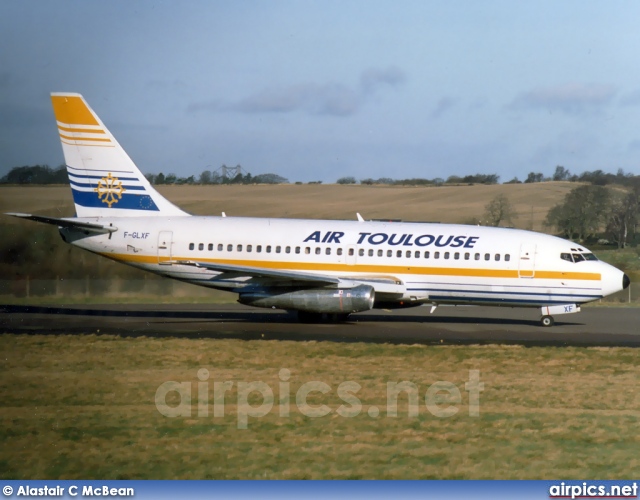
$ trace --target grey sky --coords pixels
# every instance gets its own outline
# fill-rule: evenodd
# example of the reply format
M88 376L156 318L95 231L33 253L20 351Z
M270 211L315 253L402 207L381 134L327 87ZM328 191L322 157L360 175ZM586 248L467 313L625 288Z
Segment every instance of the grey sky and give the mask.
M2 1L0 9L0 176L16 165L63 162L48 95L52 91L81 92L144 172L173 172L182 177L237 163L253 173L275 172L295 181L322 180L329 183L341 176L370 177L444 177L479 172L499 174L504 182L533 170L551 174L558 163L575 172L600 168L640 173L640 67L638 63L640 3L636 2L386 1L162 2Z

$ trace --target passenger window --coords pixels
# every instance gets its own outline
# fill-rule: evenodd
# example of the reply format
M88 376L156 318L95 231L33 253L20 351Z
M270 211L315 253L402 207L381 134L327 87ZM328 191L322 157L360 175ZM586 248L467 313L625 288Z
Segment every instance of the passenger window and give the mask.
M455 252L454 254L454 258L455 260L459 260L460 257L460 253L459 252Z
M200 251L204 250L204 245L203 243L199 243L198 248Z
M328 246L325 250L326 255L331 255L331 248L329 247Z
M310 247L305 247L305 254L310 254L311 252Z
M466 260L470 260L470 253L466 252L464 256L465 261Z
M359 249L358 255L360 256L364 256L364 249Z
M495 261L500 261L501 258L500 254L495 254Z
M392 257L392 250L387 250L387 257Z
M349 248L348 250L348 254L349 256L353 256L354 254L354 250L353 248Z
M573 259L570 253L561 253L560 256L561 259L569 262L573 262Z
M415 251L414 256L415 258L419 258L420 257L420 253L419 251Z
M510 261L510 254L506 254L505 257L505 261Z
M218 244L217 250L219 251L223 251L223 244Z
M190 243L189 246L189 250L194 250L195 246L195 244L194 243Z
M252 245L247 245L247 249L246 247L247 252L252 252Z
M480 253L475 253L474 258L476 261L480 260Z
M281 253L281 246L276 246L275 252L277 253Z
M256 251L257 253L261 253L262 251L262 247L261 245L257 245L256 247Z
M211 243L208 244L208 249L209 251L213 251L214 245Z
M450 255L450 252L445 252L444 255L444 259L449 259Z
M315 250L315 254L318 255L321 253L321 249L320 247L316 247Z
M291 251L291 247L289 246L288 245L285 249L285 253L289 254Z
M485 261L489 261L490 259L490 255L491 254L487 253L485 255Z
M271 245L267 245L266 248L266 253L271 253L271 249L272 249Z
M440 253L441 252L437 251L435 252L434 253L434 259L439 259L440 257Z
M430 257L430 253L429 251L425 251L424 256L425 259L428 259Z
M401 256L402 258L402 252L401 250L397 250L396 255L396 257L400 258Z
M383 255L383 251L382 249L378 249L377 255L378 257L382 257Z
M342 248L338 248L337 251L337 255L340 256L343 254L343 250Z
M298 245L296 248L295 246L295 252L296 254L300 254L301 249Z
M373 249L369 249L368 252L368 256L372 257L374 255L374 251Z
M233 246L230 244L228 244L227 247L227 251L231 252L233 250Z
M240 252L242 251L243 247L244 246L240 244L238 245L237 246L237 251Z

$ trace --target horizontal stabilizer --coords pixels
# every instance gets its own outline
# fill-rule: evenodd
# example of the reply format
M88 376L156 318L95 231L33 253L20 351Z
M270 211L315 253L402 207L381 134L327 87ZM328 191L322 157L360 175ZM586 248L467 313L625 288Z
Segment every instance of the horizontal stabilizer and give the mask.
M5 215L31 220L60 227L82 230L82 231L100 234L112 233L118 230L116 227L78 221L72 218L68 219L48 217L29 214L17 213L6 213Z

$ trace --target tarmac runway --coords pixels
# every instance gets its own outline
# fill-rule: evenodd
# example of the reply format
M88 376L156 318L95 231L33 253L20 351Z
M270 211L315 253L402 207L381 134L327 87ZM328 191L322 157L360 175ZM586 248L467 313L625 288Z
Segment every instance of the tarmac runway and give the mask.
M0 305L0 333L61 335L66 334L107 334L129 337L145 336L150 337L221 338L305 341L360 342L409 344L508 344L530 346L615 346L640 347L640 309L596 307L583 309L581 313L557 316L554 327L544 328L539 323L538 309L492 308L465 306L449 307L441 306L431 315L429 306L391 311L376 310L352 315L347 323L300 324L294 314L279 310L263 310L235 304L122 305L62 306L26 306Z

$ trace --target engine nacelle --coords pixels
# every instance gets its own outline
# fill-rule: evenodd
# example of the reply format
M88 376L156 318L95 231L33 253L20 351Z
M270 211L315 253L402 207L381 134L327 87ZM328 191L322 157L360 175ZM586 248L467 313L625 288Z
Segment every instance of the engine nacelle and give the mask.
M372 286L366 285L361 285L348 289L308 289L284 292L280 293L276 290L257 292L240 293L238 301L243 304L259 307L303 311L317 313L352 313L370 310L374 305L375 292Z

